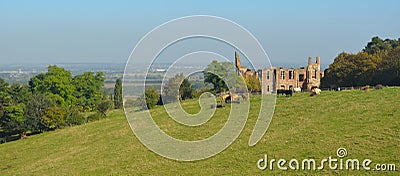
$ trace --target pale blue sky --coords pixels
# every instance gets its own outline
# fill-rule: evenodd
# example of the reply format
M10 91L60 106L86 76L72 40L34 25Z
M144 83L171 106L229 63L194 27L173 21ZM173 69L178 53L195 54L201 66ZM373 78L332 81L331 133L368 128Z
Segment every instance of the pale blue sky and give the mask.
M0 0L0 64L21 63L56 63L103 62L124 63L135 45L148 31L165 22L179 17L198 14L220 16L231 20L246 28L256 36L267 52L273 64L278 63L294 63L301 64L306 62L308 56L321 56L323 68L330 64L336 55L342 51L354 53L362 49L373 36L378 36L382 38L400 38L400 32L400 1L392 0L372 1L364 0L344 1L346 0L326 1L266 1L258 2L236 1L153 1L149 0L136 2L132 1L79 1L75 0L63 1L39 0L35 1L19 0L21 1Z

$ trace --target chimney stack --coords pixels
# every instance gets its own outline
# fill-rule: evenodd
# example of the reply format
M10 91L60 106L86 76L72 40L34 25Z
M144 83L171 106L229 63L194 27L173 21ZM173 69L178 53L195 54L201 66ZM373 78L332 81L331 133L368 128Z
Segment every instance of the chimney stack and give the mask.
M311 65L312 63L312 57L308 57L308 65Z
M320 57L318 55L316 58L316 62L319 66L320 62Z

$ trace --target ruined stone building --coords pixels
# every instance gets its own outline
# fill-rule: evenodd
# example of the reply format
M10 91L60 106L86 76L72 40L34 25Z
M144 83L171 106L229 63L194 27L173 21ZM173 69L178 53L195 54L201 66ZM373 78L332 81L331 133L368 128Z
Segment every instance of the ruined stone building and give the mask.
M257 74L257 72L255 72L248 68L241 65L241 63L239 55L237 51L235 51L235 65L237 69L239 77L240 76L246 77L250 76L254 76L252 75Z
M308 62L307 66L298 68L291 68L273 67L269 68L261 69L256 72L241 65L239 56L237 52L235 52L235 64L240 76L245 76L252 75L256 74L261 81L261 85L262 93L276 93L276 91L280 89L285 90L292 90L295 88L300 87L304 91L310 91L312 87L319 87L321 78L323 79L324 73L320 68L320 57L316 57L316 61L314 64L311 57L308 58Z

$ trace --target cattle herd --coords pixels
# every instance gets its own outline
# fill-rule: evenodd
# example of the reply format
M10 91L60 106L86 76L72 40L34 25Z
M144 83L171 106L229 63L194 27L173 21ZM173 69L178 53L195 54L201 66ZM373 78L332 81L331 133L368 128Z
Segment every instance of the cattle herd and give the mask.
M299 87L295 88L287 90L281 89L277 90L277 94L280 95L292 96L294 92L295 93L298 93L302 91L303 90ZM317 87L312 87L311 91L310 96L315 96L320 94L322 90Z
M240 103L240 98L245 101L249 98L247 93L237 94L233 94L229 92L225 92L221 94L220 95L220 101L216 104L211 106L211 108L221 108L223 107L222 102L229 103ZM277 91L277 95L293 96L293 93L297 93L302 92L302 89L299 87L287 90L283 89L278 89ZM315 96L320 95L322 90L315 86L311 88L310 96ZM371 88L382 89L386 87L384 85L379 84ZM364 86L360 87L360 90L367 91L370 89L369 85ZM339 87L334 88L336 89L330 89L332 90L339 91L343 90Z

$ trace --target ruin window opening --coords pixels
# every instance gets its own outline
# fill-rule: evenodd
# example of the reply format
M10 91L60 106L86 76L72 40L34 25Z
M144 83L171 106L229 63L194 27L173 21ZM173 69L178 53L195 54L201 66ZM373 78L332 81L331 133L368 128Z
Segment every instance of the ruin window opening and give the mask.
M294 71L290 70L292 71L289 71L289 79L294 79Z
M299 74L299 81L304 81L304 74Z

